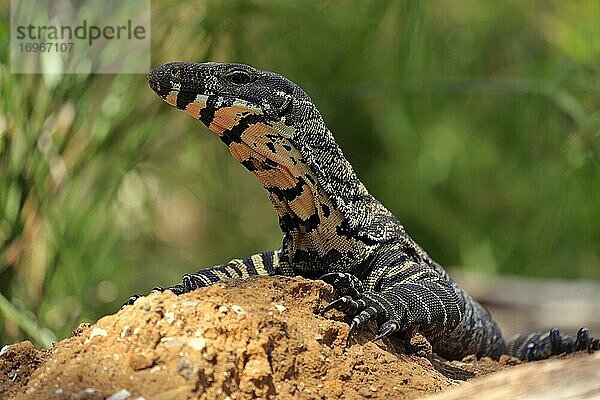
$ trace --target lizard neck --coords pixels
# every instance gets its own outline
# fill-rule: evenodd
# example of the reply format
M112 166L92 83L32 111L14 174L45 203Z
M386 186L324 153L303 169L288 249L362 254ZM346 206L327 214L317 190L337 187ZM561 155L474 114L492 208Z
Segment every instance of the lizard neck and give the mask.
M262 111L241 103L213 96L209 96L188 104L184 111L205 123L224 142L235 159L256 176L266 190L279 218L279 223L284 235L282 257L290 263L292 268L307 271L315 271L325 267L330 271L343 271L358 265L370 255L373 248L402 234L403 228L395 216L370 194L358 178L325 124L320 114L307 96L305 101L296 101L292 112L274 121L266 117Z
M346 271L367 259L375 247L402 234L403 228L395 216L370 194L353 169L317 111L316 115L303 113L312 117L301 121L285 120L271 124L270 129L278 133L270 137L270 159L275 168L252 170L268 193L271 201L278 215L281 229L285 235L283 246L283 254L296 269L308 271L326 268L331 271ZM233 156L244 165L243 156L232 151ZM262 131L254 139L270 136ZM252 133L247 131L245 135L248 139L252 137Z

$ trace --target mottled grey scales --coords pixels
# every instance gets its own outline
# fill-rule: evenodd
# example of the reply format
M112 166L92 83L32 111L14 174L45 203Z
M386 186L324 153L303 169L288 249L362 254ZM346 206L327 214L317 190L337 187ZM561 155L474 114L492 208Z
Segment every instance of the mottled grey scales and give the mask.
M340 297L325 308L323 312L335 308L344 312L350 319L350 335L373 320L379 328L376 339L391 335L402 335L416 329L428 339L436 353L449 359L458 359L471 354L496 358L505 353L527 360L542 359L558 353L600 349L600 341L591 337L587 329L581 328L576 336L562 336L558 330L523 334L508 342L503 339L499 328L488 311L466 293L406 232L398 218L369 193L348 162L310 97L298 86L281 75L240 64L174 62L152 69L147 76L150 86L163 100L202 122L224 142L235 159L256 176L266 190L278 216L283 238L281 248L208 268L184 276L180 284L154 290L168 290L180 294L227 279L263 275L302 276L313 279L321 279L333 285ZM135 295L125 304L131 304L140 295Z

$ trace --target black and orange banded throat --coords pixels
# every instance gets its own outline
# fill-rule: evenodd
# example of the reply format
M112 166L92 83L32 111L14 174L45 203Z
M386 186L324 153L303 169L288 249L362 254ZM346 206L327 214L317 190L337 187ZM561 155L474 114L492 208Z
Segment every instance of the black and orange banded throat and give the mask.
M256 176L266 190L279 218L280 226L285 235L285 249L294 265L310 264L309 270L347 271L347 265L356 265L369 255L369 247L398 237L400 225L393 215L370 194L356 176L310 98L300 87L280 75L239 64L203 63L170 63L152 70L148 76L151 88L165 101L203 123L224 142L235 159ZM324 265L316 269L316 263Z
M280 249L256 254L184 275L181 283L165 288L154 288L181 294L228 279L262 275L297 275L321 279L333 285L340 297L325 308L322 313L336 307L350 317L350 335L373 320L378 326L377 339L418 329L430 342L434 351L447 358L456 359L472 354L497 358L506 352L526 360L542 359L556 353L600 349L600 341L591 337L584 327L575 336L563 336L556 330L521 335L506 343L491 315L464 290L408 236L399 220L369 193L353 171L313 102L300 87L280 75L240 64L175 62L153 69L148 75L149 86L166 102L202 122L224 142L235 159L256 176L266 190L277 213L284 238ZM135 295L125 304L132 304L140 295Z

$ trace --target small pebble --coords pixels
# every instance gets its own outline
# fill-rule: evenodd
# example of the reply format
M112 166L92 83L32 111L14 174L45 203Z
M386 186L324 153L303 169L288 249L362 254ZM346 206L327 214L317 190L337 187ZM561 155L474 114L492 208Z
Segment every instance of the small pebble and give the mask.
M191 339L188 343L188 346L194 349L199 351L203 350L206 346L206 341L205 339L201 337Z
M91 332L89 338L90 340L95 337L97 336L101 336L106 337L108 334L106 330L102 328L96 327L94 327Z
M160 371L161 369L162 368L158 365L155 366L150 369L150 373L155 373Z
M134 305L138 306L140 308L145 311L149 311L151 308L149 301L144 297L139 297L134 303Z
M194 307L198 305L199 303L199 301L195 300L182 300L181 303L183 306L190 307Z
M167 323L172 324L174 322L175 318L174 313L169 311L170 312L166 312L164 315L167 322Z
M226 313L228 311L228 307L225 305L223 305L219 307L218 310L219 313Z
M125 325L122 330L120 334L120 337L123 338L126 336L132 335L131 334L132 330L130 326L129 325Z
M286 310L288 308L283 305L275 303L272 303L275 308L281 313L282 313Z
M148 354L133 354L129 360L129 365L132 369L137 371L149 368L154 364L155 359L152 355Z
M129 398L131 394L130 393L130 392L125 389L121 389L120 391L116 392L107 398L106 400L125 400Z
M177 366L177 371L180 375L186 379L190 380L191 379L195 376L195 372L193 367L191 364L184 360L180 360Z
M178 338L174 337L164 337L160 339L160 342L167 348L171 348L176 346L180 344L180 342Z
M246 314L242 307L236 304L233 304L231 307L232 311L239 315L243 315Z
M92 388L87 388L79 392L71 394L71 399L77 400L81 400L90 398L93 394L97 392L97 390Z
M11 348L12 347L16 345L17 344L9 344L11 345L7 345L3 346L1 350L0 351L0 356L1 356L8 352Z

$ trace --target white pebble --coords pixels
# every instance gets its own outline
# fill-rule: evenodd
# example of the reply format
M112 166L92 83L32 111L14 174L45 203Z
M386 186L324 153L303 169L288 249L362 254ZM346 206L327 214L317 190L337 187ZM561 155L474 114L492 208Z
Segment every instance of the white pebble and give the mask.
M160 342L167 348L171 348L176 346L180 344L180 342L178 338L176 337L164 337L160 339Z
M90 340L95 337L97 336L101 336L106 337L108 334L106 330L102 328L94 327L91 332L89 338Z
M129 336L131 333L131 327L128 325L124 325L123 329L120 334L120 337L123 338L126 336Z
M130 393L130 392L125 389L119 390L121 391L116 392L107 398L107 400L125 400L129 398L131 394Z
M162 368L158 365L155 366L150 369L150 373L155 373L160 371L161 369Z
M165 312L165 318L167 322L167 323L172 324L174 322L175 318L174 313L169 311L170 312Z
M236 304L235 304L231 306L232 311L239 315L242 315L246 314L242 307Z
M199 338L194 338L190 340L189 339L188 346L194 349L199 351L203 350L206 346L206 341L204 338L198 337Z

